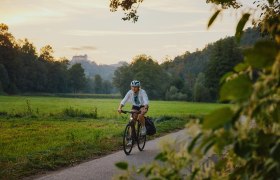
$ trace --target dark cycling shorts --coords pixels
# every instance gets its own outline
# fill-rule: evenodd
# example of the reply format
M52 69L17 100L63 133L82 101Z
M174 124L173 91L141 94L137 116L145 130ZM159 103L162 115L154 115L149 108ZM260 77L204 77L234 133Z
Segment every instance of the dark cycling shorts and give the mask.
M137 110L138 111L143 107L145 106L134 106L133 104L132 109L133 110Z

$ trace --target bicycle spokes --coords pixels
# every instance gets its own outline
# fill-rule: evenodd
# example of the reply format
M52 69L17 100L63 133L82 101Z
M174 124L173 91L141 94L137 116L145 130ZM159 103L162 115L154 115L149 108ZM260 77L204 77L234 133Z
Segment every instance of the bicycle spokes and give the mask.
M141 151L144 149L146 140L146 135L141 135L141 133L142 127L140 123L138 124L138 128L137 132L138 138L137 137L138 140L137 141L138 149Z
M132 125L128 124L125 129L123 139L123 149L125 153L125 154L129 155L132 149L134 141L133 143L133 140L131 135L132 133L131 126Z
M132 150L134 144L137 143L138 148L141 152L144 149L146 140L146 135L141 135L141 125L139 122L135 124L136 123L132 123L134 122L130 123L132 122L128 123L125 129L123 136L123 149L126 155L129 155Z

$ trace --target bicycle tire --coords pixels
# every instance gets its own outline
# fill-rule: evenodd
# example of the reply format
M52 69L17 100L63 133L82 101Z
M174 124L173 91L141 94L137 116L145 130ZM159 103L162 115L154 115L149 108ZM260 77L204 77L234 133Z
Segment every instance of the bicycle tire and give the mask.
M141 127L142 127L140 122L138 122L137 131L137 144L139 151L143 151L146 143L146 135L142 136L140 132L141 132Z
M128 131L132 129L131 125L130 123L126 125L126 127L124 131L123 138L123 149L126 155L129 155L131 152L134 144L134 140L132 138L131 134L129 135L130 132ZM132 140L132 144L129 146L127 145L129 138Z

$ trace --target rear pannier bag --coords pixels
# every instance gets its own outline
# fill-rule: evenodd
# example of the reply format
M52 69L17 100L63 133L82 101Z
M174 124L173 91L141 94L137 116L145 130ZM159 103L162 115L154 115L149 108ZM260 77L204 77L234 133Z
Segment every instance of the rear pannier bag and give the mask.
M156 128L154 124L154 123L150 117L145 117L145 122L146 130L146 134L150 136L155 134L156 132Z

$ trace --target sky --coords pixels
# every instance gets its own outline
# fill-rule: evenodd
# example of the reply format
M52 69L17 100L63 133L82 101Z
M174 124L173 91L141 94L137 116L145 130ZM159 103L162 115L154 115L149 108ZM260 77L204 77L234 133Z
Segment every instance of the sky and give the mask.
M139 19L137 23L127 22L120 19L124 16L122 11L114 12L110 12L109 5L109 0L4 0L0 0L0 22L8 25L13 35L18 39L28 38L38 49L48 44L52 46L55 52L54 57L65 57L70 59L75 55L82 55L87 54L90 59L100 64L112 64L122 61L130 62L137 55L146 54L152 57L159 62L163 62L167 58L173 58L187 51L193 52L197 49L202 49L208 44L224 37L234 35L235 28L237 23L238 17L233 11L229 11L220 16L211 28L207 30L207 24L209 19L215 10L210 4L206 4L206 0L145 0L138 9Z

